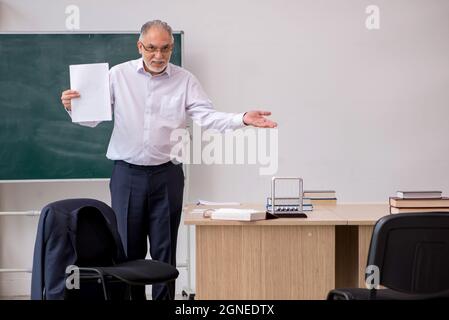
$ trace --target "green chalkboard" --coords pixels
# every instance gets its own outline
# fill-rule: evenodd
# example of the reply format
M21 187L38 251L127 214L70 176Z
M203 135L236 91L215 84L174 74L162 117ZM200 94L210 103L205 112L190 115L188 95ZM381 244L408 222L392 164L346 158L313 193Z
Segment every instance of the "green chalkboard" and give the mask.
M110 67L139 57L136 45L138 33L91 33L62 34L0 34L0 180L82 179L101 178L110 178L113 164L105 156L113 124L109 122L100 123L95 129L73 124L61 104L60 97L63 90L69 88L69 64L78 64L108 62ZM182 31L174 34L175 44L171 62L181 66Z

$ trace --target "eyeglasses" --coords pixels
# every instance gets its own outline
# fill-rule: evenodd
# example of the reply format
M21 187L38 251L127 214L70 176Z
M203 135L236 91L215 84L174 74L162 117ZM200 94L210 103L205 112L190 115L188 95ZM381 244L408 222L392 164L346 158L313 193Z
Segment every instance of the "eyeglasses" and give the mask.
M161 47L163 48L158 48L152 45L146 46L141 42L140 42L142 46L145 50L146 51L153 54L157 52L158 51L162 54L168 54L172 49L172 45L168 45Z

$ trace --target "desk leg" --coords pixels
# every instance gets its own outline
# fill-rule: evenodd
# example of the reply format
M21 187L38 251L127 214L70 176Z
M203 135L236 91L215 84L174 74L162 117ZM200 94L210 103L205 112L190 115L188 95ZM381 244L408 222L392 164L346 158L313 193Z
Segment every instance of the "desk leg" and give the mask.
M329 226L221 226L196 225L196 299L324 299L329 291L335 287L335 226Z

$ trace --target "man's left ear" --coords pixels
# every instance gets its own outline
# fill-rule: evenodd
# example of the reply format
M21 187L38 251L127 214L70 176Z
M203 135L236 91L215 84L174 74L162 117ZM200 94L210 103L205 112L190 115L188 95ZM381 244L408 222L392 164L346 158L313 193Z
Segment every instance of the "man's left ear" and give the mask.
M136 45L137 45L137 47L139 54L142 54L142 50L140 46L140 44L138 41Z

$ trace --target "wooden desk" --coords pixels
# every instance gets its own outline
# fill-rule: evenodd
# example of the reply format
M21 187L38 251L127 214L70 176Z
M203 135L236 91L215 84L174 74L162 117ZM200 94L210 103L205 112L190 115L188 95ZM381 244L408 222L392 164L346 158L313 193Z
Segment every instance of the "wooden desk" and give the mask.
M335 288L335 226L347 224L345 220L326 210L316 209L307 220L298 218L268 220L249 222L210 220L199 214L189 214L194 206L188 206L184 220L186 224L196 225L196 298L201 299L324 299L329 290ZM256 205L245 207L262 208Z
M212 220L199 214L191 213L194 208L212 208L208 206L200 206L190 205L185 208L184 224L196 225L196 298L201 299L324 299L329 291L335 287L356 286L361 272L364 272L363 257L369 246L368 233L370 238L373 224L388 210L388 205L355 205L315 206L314 211L309 213L307 219L293 218L247 222ZM244 205L249 208L264 209L259 205Z

